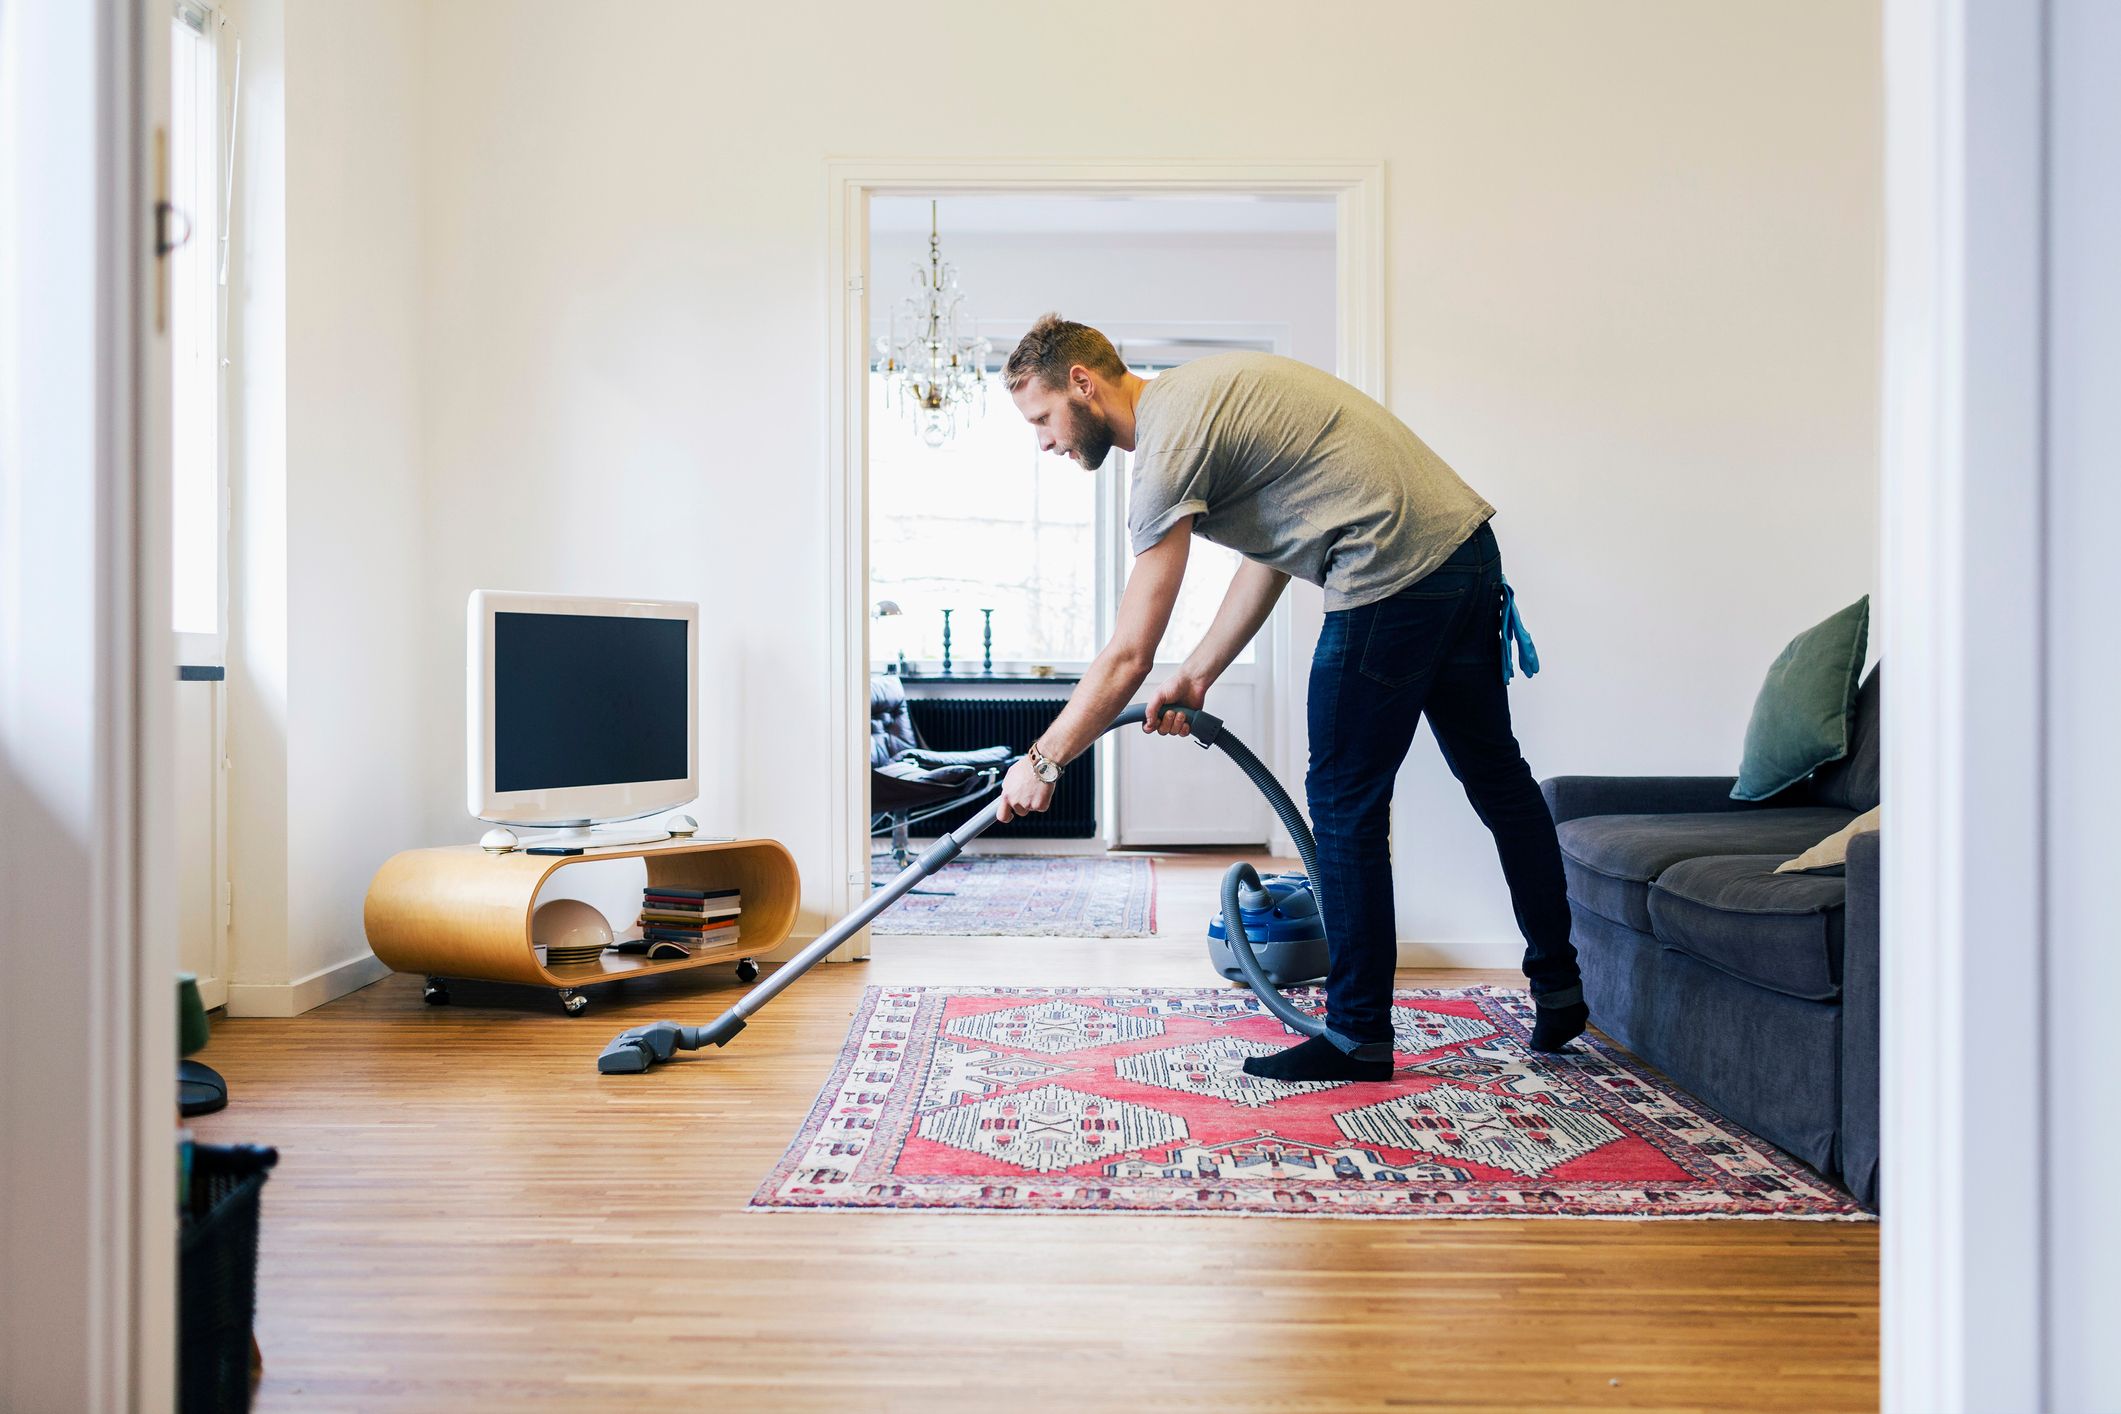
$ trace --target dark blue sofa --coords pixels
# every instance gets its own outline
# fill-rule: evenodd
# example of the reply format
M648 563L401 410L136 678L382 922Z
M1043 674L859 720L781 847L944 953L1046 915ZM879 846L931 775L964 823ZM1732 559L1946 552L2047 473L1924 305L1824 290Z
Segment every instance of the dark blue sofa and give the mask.
M1879 674L1874 669L1858 694L1850 753L1772 800L1750 804L1729 799L1733 778L1647 777L1557 777L1542 784L1560 839L1592 1023L1714 1109L1841 1182L1866 1206L1876 1207L1878 1143L1878 834L1855 837L1844 875L1774 874L1775 867L1840 829L1880 800Z

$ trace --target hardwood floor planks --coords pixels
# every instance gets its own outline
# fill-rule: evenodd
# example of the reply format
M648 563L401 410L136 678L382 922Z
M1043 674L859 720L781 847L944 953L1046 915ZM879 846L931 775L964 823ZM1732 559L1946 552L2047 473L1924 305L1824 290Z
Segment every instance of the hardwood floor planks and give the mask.
M617 1028L660 1017L707 1020L740 991L726 971L616 984L570 1020L539 993L458 983L452 1007L424 1008L417 977L395 976L297 1019L217 1019L205 1059L230 1080L231 1108L193 1123L202 1140L273 1143L284 1157L266 1191L258 1332L268 1366L260 1410L615 1409L676 1398L741 1410L1105 1409L1319 1411L1361 1409L1867 1409L1876 1406L1876 1226L1835 1223L1406 1222L1003 1214L749 1213L742 1206L794 1134L836 1055L863 986L875 983L1206 984L1201 935L1225 858L1160 857L1158 939L880 939L872 962L823 966L775 1001L733 1045L634 1077L598 1077L593 1056ZM1505 973L1405 973L1405 986L1521 982Z

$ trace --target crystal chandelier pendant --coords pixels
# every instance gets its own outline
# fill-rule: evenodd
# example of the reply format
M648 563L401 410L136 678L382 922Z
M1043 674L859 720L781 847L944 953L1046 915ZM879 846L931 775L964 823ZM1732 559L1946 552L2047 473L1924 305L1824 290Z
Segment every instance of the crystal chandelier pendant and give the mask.
M986 364L992 345L975 334L954 266L941 260L936 202L931 201L931 232L928 264L914 266L911 294L893 311L889 335L877 339L878 368L885 376L885 401L906 415L927 446L939 448L957 433L959 414L976 406L982 416L986 406Z

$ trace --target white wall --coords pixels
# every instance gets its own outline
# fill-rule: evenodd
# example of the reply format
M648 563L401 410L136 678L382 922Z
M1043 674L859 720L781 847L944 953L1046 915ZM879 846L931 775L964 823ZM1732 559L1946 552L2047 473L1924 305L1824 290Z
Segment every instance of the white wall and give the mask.
M814 886L827 856L836 762L827 740L824 159L840 155L1383 160L1387 165L1389 402L1503 511L1496 529L1550 669L1517 695L1521 732L1536 771L1731 771L1759 677L1787 638L1873 582L1879 107L1877 18L1869 7L1822 3L1511 9L1434 4L1376 7L1291 28L1281 5L1174 3L1131 12L1122 51L1106 29L983 4L937 3L918 27L850 8L825 27L803 8L638 4L622 23L585 24L564 4L453 3L429 15L423 149L425 555L421 728L437 746L422 794L428 834L459 838L460 605L474 585L697 597L706 604L702 819L785 839ZM1491 942L1514 931L1486 841L1426 745L1403 776L1398 871L1403 936ZM1091 101L1050 93L1017 118L894 128L882 75L995 72L999 56L1030 86L1045 74L1110 76Z
M102 132L104 16L92 7L12 7L0 13L0 822L0 928L11 976L0 1002L0 1272L0 1408L81 1408L123 1397L122 1360L99 1352L104 1302L126 1298L122 1271L112 1271L125 1234L107 1230L116 1204L109 1192L100 1067L110 989L94 973L104 947L49 946L56 920L106 936L124 922L101 914L109 868L97 834L108 821L109 699L125 687L108 674L110 566L99 562L111 452L98 398L107 392L113 323L103 309L106 239L115 239L99 190L118 158Z
M168 546L168 343L153 312L147 131L168 115L168 20L132 4L0 6L0 949L8 974L0 995L0 1410L164 1408L175 1379L176 1193L171 1151L176 1035L168 719L175 693Z
M229 1010L236 1014L292 1014L382 974L361 933L360 906L370 875L389 853L424 841L420 803L426 749L417 678L425 519L421 454L421 259L417 170L423 63L421 6L409 0L345 7L249 0L234 14L245 45L236 289L230 298L236 375L230 668L231 860L234 889Z

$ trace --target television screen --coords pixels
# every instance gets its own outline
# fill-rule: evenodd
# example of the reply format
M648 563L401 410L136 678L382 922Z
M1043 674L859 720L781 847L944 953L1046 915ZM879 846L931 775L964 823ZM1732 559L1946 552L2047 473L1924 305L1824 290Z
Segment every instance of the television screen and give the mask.
M500 611L493 614L493 788L500 793L686 779L689 772L688 623L681 619Z

